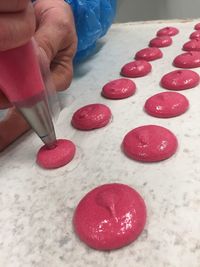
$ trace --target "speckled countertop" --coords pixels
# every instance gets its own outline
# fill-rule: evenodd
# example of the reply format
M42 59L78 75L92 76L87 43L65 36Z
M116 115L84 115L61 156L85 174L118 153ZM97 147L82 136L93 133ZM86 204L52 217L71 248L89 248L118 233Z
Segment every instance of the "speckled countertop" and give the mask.
M114 25L109 33L99 46L99 52L75 70L75 78L70 89L61 96L67 106L61 113L56 125L58 137L71 139L76 143L78 150L76 157L69 165L57 170L43 170L35 164L35 155L41 144L39 139L33 134L28 134L0 155L0 267L9 267L123 267L200 267L200 112L200 87L182 92L189 100L191 106L187 113L179 117L171 119L159 119L148 116L143 111L143 106L145 99L155 93L163 91L159 86L159 80L164 73L174 69L171 64L174 56L180 53L182 45L188 38L196 21L170 21L168 22L155 22ZM148 218L145 230L136 242L122 249L111 252L98 252L87 247L75 236L71 222L74 210L79 200L90 190L100 184L115 182L125 183L135 188L144 198L147 204ZM108 81L119 77L120 66L131 60L136 51L147 46L149 40L154 37L157 30L167 25L177 26L180 30L180 34L173 38L174 42L173 46L163 49L164 59L152 62L153 70L147 77L135 79L137 86L137 91L134 96L125 100L113 101L102 98L100 94L101 87ZM126 158L119 148L125 133L131 129L144 124L157 124L167 127L176 134L179 142L179 148L175 156L161 163L147 164L138 163ZM110 107L113 114L113 120L107 127L89 132L77 131L70 126L70 120L73 113L76 109L83 105L97 102L104 103ZM200 73L200 69L195 70Z

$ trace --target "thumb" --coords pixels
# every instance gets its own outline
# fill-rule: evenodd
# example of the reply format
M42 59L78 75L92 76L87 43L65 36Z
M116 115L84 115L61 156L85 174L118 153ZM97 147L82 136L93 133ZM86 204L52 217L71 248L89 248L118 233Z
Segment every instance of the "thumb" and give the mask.
M28 4L27 7L17 12L12 12L14 7L18 10L14 3L13 2L13 7L11 1L12 0L8 1L7 6L7 8L10 1L10 9L6 9L5 1L1 1L0 6L0 51L2 51L14 48L22 45L29 41L32 36L34 35L35 29L35 16L33 7L31 3ZM17 1L17 2L21 3L23 1ZM4 3L3 7L2 3ZM5 12L1 12L4 11L5 9ZM19 7L20 9L20 4Z
M53 8L47 8L44 1L39 2L35 6L36 17L38 21L38 28L35 34L35 38L39 48L45 52L49 61L49 63L53 80L57 89L60 90L66 89L70 84L72 77L73 70L72 66L72 62L76 49L76 37L75 28L73 24L73 16L70 7L66 3L60 2L56 7L54 2ZM47 9L43 9L46 7Z

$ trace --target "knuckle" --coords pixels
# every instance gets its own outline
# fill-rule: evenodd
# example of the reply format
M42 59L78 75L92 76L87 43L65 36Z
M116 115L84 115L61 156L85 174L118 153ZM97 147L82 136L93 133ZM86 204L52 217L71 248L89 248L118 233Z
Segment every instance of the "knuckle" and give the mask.
M54 75L54 79L57 91L62 91L68 89L70 85L72 80L73 74L73 69L71 68L59 68L59 71L55 72Z

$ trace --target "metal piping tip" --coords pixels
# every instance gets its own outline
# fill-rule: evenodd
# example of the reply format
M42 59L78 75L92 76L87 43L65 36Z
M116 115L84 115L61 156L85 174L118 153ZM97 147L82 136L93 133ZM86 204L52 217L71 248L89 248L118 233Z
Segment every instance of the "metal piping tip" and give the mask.
M39 138L41 138L41 139L48 149L52 149L56 147L56 139L55 132L53 132L45 136Z
M45 145L50 149L55 148L56 146L56 136L55 131L48 104L46 99L45 98L30 106L24 107L20 106L17 107L18 109L29 124Z

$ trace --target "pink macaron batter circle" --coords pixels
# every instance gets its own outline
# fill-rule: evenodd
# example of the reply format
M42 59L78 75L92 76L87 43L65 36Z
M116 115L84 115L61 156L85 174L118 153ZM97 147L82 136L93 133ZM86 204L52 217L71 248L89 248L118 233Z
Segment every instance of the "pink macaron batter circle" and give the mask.
M175 67L182 68L196 68L200 67L200 51L191 51L189 52L183 53L175 57L174 61L173 59L173 64Z
M200 38L200 30L195 30L197 31L192 32L189 37L191 38L189 39L193 39Z
M197 38L193 39L189 41L184 44L182 49L185 51L200 51L200 38Z
M147 113L152 116L162 118L169 118L173 117L178 116L186 112L189 106L189 102L187 98L183 95L179 93L175 92L164 92L153 95L146 100L144 108Z
M154 38L149 42L149 46L152 47L159 47L157 48L167 47L171 45L172 43L172 38L169 36L158 36Z
M176 152L178 144L177 138L175 136L171 131L163 127L155 125L145 125L136 128L127 133L124 138L122 143L122 147L125 154L130 158L137 161L146 162L156 162L164 160L172 156Z
M139 193L128 185L114 183L112 184L104 184L92 190L83 197L76 208L73 219L73 223L75 231L79 238L90 247L99 250L107 251L121 248L131 243L136 240L143 230L146 222L146 208L145 203Z
M196 23L198 24L195 24L194 29L196 30L200 30L200 23Z
M145 76L151 72L152 68L151 64L147 61L145 60L137 60L130 62L124 65L121 70L121 75L126 77L133 78L141 77Z
M174 36L178 34L179 32L179 30L175 27L171 27L167 26L169 27L165 27L157 31L157 36Z
M53 169L61 167L69 163L74 157L76 150L74 143L69 140L62 139L58 139L56 142L55 147L50 149L45 145L40 148L37 154L37 156L36 160L37 164L43 168L48 169Z
M140 50L136 53L135 58L137 60L142 60L151 61L159 59L163 57L163 54L161 50L157 47L147 47L149 48L145 48Z
M123 99L131 96L135 93L136 89L136 85L135 84L132 80L123 78L118 78L120 79L113 80L104 85L102 89L102 94L105 98L112 99Z
M73 114L71 122L74 128L81 130L91 130L103 127L107 125L110 121L112 116L110 108L103 104L96 103L94 104L90 104L80 108Z
M183 69L181 70L176 70L168 73L163 76L160 83L163 88L170 90L182 90L189 89L195 87L199 84L199 75L195 72L191 70L187 70Z

